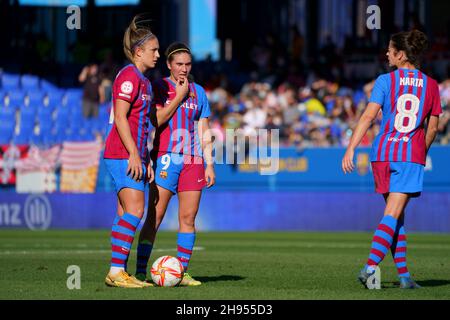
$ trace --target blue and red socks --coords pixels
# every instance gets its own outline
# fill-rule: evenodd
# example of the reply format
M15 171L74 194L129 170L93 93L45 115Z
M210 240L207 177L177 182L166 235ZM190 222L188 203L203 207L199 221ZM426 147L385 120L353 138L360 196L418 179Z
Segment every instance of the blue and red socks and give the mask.
M177 238L177 257L183 266L185 272L187 271L189 263L192 253L196 237L196 233L183 233L179 232Z
M137 227L140 222L140 218L134 216L129 213L125 213L122 217L117 220L117 223L112 226L111 238L112 250L111 267L111 271L118 271L126 269L126 265L129 255L130 250L133 242Z
M147 274L147 267L150 256L152 251L153 245L150 241L147 240L143 240L138 244L137 251L136 273L137 274Z
M408 278L410 277L410 273L408 272L406 260L407 242L406 238L406 234L404 226L404 220L399 221L397 227L397 231L392 244L391 249L391 253L392 253L399 277L403 277Z
M366 268L369 266L378 266L384 258L387 253L391 247L395 233L397 225L397 219L389 215L385 215L382 219L373 237L372 245L368 260L367 261Z

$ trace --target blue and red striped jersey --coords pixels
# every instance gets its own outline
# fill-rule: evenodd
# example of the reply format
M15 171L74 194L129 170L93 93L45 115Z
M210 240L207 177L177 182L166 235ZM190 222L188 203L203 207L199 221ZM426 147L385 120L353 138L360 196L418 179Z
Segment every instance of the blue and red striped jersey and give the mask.
M174 153L201 157L202 153L196 124L199 120L210 116L210 108L206 94L203 88L199 85L195 83L189 83L189 94L178 107L176 111L168 122L160 126L156 130L152 152L153 156L169 153ZM160 81L154 83L154 105L158 108L163 108L169 105L176 95L176 84L169 78L165 78Z
M431 115L438 116L442 111L439 94L439 88L437 82L419 70L399 69L390 73L379 76L376 81L369 101L381 105L382 109L382 121L379 134L374 141L372 148L371 161L410 162L425 164L426 160L426 149L424 125L426 119Z
M114 81L112 89L112 105L109 124L110 124L109 132L105 144L104 158L121 159L129 159L129 154L122 142L116 126L114 122L114 111L116 107L115 100L120 99L129 102L131 105L127 115L127 119L129 123L131 134L140 154L142 161L149 162L149 154L147 144L148 135L152 128L150 120L150 112L152 97L152 87L150 81L139 71L135 65L129 64L120 70Z

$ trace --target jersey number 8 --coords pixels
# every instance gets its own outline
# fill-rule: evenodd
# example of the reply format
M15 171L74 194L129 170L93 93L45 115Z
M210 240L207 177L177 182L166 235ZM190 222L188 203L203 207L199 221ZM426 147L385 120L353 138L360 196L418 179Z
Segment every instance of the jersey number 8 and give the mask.
M395 117L395 122L394 126L397 131L402 133L406 133L412 131L416 127L417 119L417 115L419 111L420 101L418 97L412 94L403 94L398 98L397 103L397 114ZM406 105L409 100L411 106L410 110L406 109ZM408 120L407 124L404 125L406 117Z

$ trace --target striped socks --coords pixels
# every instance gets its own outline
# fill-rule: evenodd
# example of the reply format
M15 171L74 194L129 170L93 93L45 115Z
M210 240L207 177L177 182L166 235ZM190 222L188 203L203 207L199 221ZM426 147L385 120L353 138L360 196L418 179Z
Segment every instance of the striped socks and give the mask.
M146 240L144 240L138 244L137 251L137 253L136 274L147 274L147 267L150 256L152 251L153 245L150 241Z
M391 216L385 215L381 221L373 237L372 245L366 267L371 266L378 266L384 258L386 254L392 245L393 239L397 225L397 219Z
M186 272L188 268L188 266L192 253L196 237L196 233L183 233L179 232L178 234L177 241L177 250L178 252L177 257L180 261L184 268L184 272Z
M125 270L129 254L135 235L136 229L140 222L139 218L128 213L124 213L122 217L118 219L117 223L112 227L111 238L112 250L111 267L112 271Z
M398 277L410 277L410 275L407 268L406 257L407 245L406 234L404 226L404 222L399 220L397 227L397 232L391 247L391 250L398 273Z

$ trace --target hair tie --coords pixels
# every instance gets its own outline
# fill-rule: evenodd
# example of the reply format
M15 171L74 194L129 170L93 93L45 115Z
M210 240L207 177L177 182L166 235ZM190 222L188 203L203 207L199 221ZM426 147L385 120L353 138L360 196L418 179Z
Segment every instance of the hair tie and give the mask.
M134 51L136 47L140 46L151 37L153 36L153 33L151 32L149 32L145 37L135 43L131 48L132 51Z
M169 53L167 57L167 59L173 54L180 51L185 51L190 54L190 50L186 48L178 48L180 49L176 49Z

